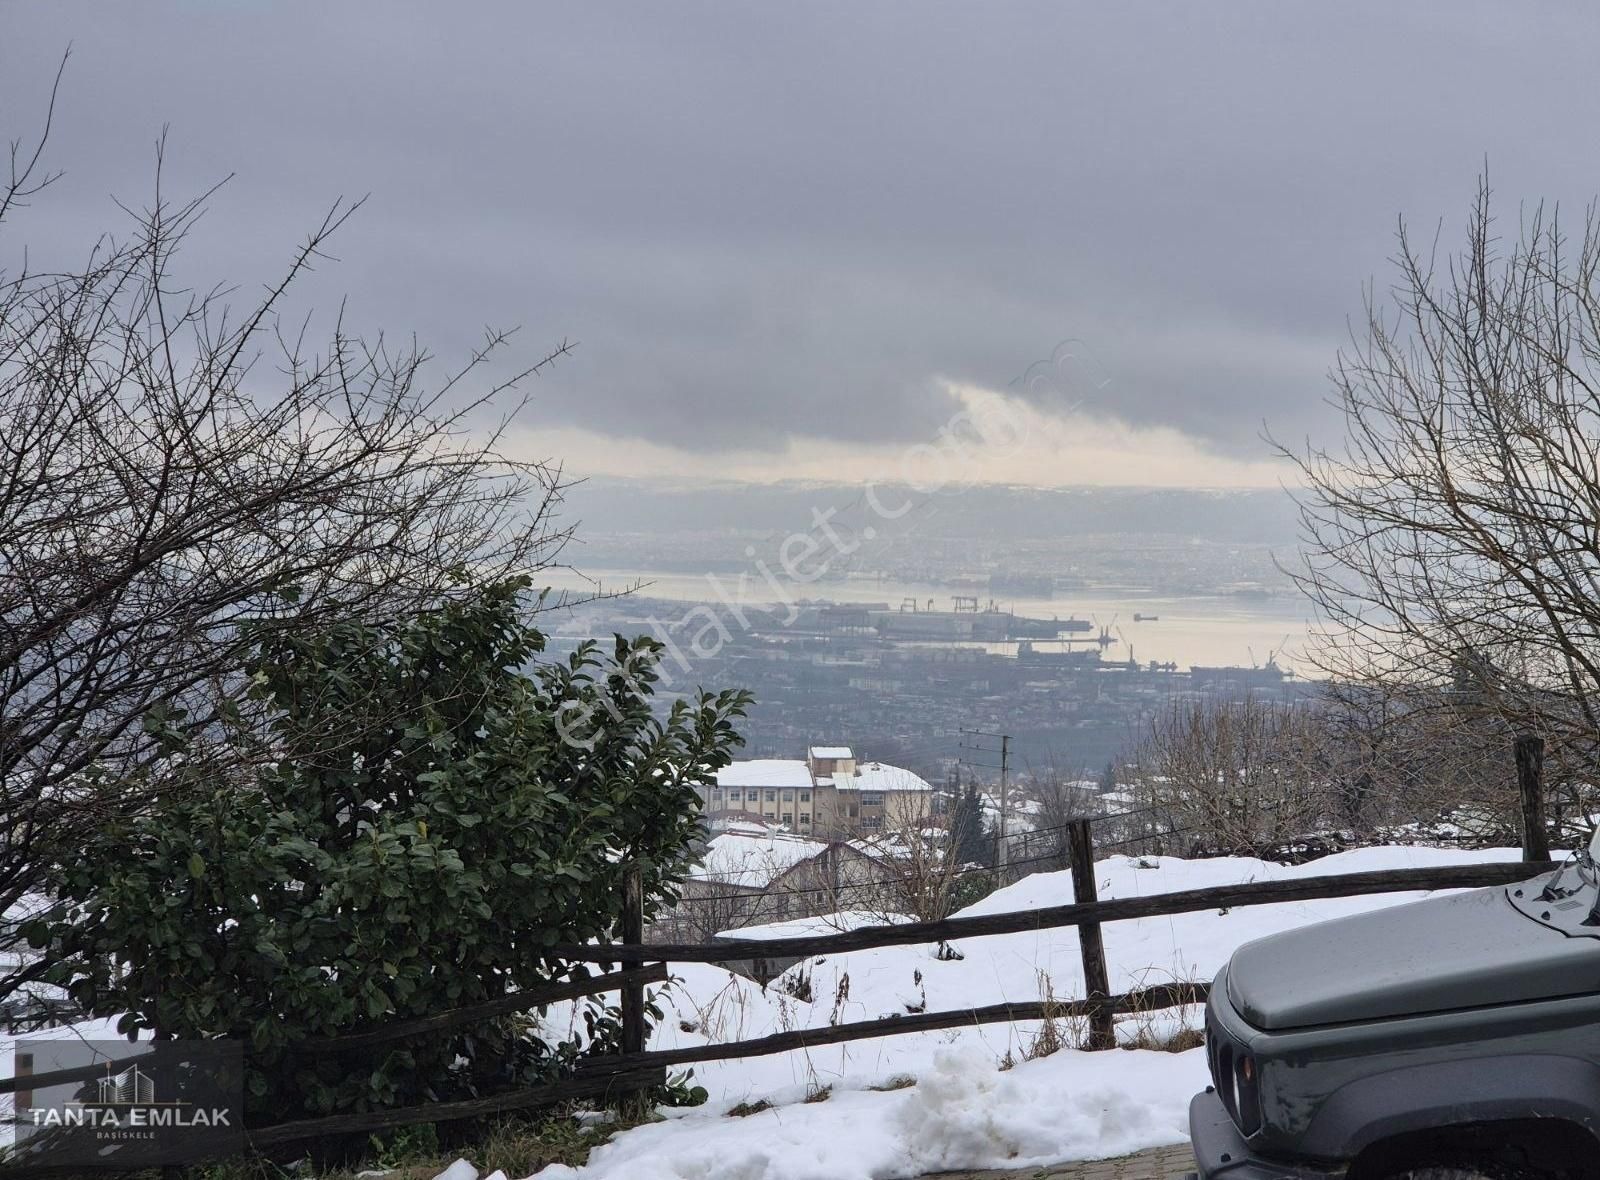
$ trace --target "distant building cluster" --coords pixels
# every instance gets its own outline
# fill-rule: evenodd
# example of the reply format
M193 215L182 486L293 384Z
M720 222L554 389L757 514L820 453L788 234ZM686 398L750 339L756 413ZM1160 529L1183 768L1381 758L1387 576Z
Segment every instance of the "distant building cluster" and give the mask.
M713 831L735 823L770 824L803 834L843 836L891 831L930 816L939 804L929 783L910 770L877 762L859 762L849 746L810 746L805 759L762 759L738 761L718 772L716 784L700 788L702 808Z

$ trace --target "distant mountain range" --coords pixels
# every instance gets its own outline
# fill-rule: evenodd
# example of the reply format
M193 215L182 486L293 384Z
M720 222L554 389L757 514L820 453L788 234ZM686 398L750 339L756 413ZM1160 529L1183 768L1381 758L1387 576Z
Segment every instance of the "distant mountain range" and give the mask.
M877 503L892 510L915 501L921 536L1015 540L1097 534L1185 537L1244 544L1289 545L1297 537L1296 508L1289 495L1280 490L1155 489L1097 487L1050 489L1000 485L954 486L924 495L908 487L885 484L876 489ZM696 484L672 481L592 478L568 490L564 516L580 522L580 536L595 538L606 534L729 531L766 533L808 528L814 511L833 510L844 524L870 523L875 514L861 485L786 482L759 484L712 480Z

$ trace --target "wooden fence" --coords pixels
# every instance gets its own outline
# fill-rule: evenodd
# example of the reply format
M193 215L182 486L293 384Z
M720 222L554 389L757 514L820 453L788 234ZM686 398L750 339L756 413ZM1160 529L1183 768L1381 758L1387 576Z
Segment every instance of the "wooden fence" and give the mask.
M576 1099L608 1101L665 1083L668 1067L794 1051L887 1036L1007 1022L1086 1017L1092 1049L1113 1046L1115 1016L1204 1002L1209 984L1176 982L1113 995L1101 937L1104 923L1236 907L1399 892L1498 886L1525 880L1549 868L1540 777L1542 750L1537 739L1519 739L1516 759L1526 828L1522 861L1363 872L1213 887L1122 899L1097 899L1091 819L1078 821L1070 831L1074 903L1033 910L873 927L833 934L775 939L722 940L713 945L643 944L643 901L638 875L629 875L620 943L554 946L549 955L569 962L621 967L583 979L543 985L473 1006L422 1018L385 1023L291 1049L301 1059L366 1052L557 1002L615 991L621 993L622 1053L583 1060L572 1077L556 1083L467 1100L344 1114L249 1128L251 1146L266 1151L325 1136L370 1132L545 1106ZM900 1015L682 1049L645 1050L645 987L668 980L667 963L714 963L758 957L810 957L878 947L943 943L955 940L1060 928L1078 929L1086 995L1079 1000L1002 1003L982 1007ZM0 1081L0 1093L30 1090L104 1075L104 1064Z

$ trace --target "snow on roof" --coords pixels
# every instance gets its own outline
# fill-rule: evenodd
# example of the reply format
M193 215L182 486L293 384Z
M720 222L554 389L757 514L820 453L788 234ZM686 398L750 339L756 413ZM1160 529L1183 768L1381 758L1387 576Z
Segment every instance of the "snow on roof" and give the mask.
M726 788L754 787L811 788L814 784L808 763L797 759L757 759L734 762L716 772L717 786ZM887 791L929 791L933 789L923 778L908 770L877 762L858 764L854 775L818 776L814 785L832 785L842 790ZM812 756L826 758L851 757L848 747L812 747Z
M754 825L742 826L719 834L709 841L700 864L691 871L688 879L761 888L767 886L777 877L796 865L820 855L826 848L825 843L770 828L754 831Z
M834 760L854 759L853 750L847 746L811 746L808 751L809 757L813 759Z
M849 910L726 930L715 934L714 938L764 940L841 933L864 927L904 924L912 920L908 915Z
M809 769L804 761L797 759L758 759L735 761L716 772L717 786L722 787L763 787L810 788L813 784Z
M857 765L855 775L834 775L831 780L835 787L842 790L881 791L931 791L933 787L912 771L876 762Z

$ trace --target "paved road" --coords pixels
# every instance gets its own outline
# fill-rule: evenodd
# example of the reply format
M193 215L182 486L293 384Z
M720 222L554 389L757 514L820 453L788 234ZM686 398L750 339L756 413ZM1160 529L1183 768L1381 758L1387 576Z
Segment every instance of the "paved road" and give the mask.
M1073 1162L1033 1169L940 1173L936 1180L1168 1180L1183 1176L1194 1168L1193 1158L1187 1144L1153 1149L1114 1159Z

